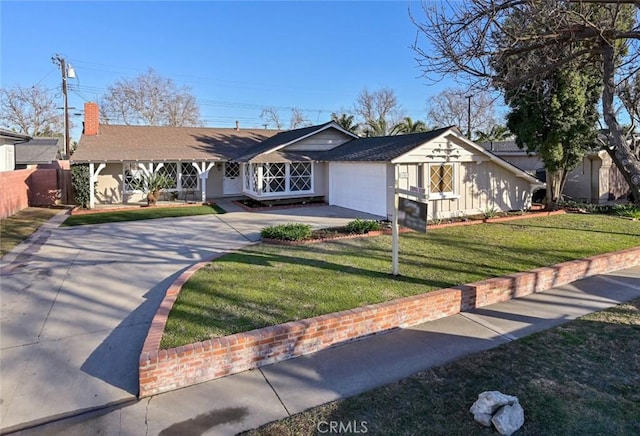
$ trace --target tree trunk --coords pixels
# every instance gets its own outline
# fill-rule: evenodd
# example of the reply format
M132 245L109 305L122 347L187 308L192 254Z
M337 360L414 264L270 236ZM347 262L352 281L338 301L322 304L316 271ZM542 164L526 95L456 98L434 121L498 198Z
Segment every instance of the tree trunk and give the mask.
M603 41L603 89L602 93L603 115L606 124L609 130L607 151L630 187L635 203L640 205L640 159L632 149L619 124L616 117L613 103L615 90L615 79L614 75L615 63L615 57L614 48Z
M556 210L558 203L562 197L562 193L566 179L567 172L564 170L560 170L553 172L547 170L546 180L547 188L547 192L545 200L545 207L550 210Z

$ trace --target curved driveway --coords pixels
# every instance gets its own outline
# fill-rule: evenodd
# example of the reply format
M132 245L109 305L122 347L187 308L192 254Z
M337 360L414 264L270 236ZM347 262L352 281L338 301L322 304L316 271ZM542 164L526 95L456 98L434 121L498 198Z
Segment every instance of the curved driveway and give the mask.
M137 370L139 354L151 320L167 288L180 272L194 263L244 246L259 239L259 230L267 225L289 222L306 222L316 227L341 225L356 217L372 217L342 208L326 206L255 213L241 212L228 203L222 206L233 212L222 215L212 215L63 228L57 226L66 217L59 215L46 224L24 244L2 259L0 326L0 432L81 411L135 398L138 388Z

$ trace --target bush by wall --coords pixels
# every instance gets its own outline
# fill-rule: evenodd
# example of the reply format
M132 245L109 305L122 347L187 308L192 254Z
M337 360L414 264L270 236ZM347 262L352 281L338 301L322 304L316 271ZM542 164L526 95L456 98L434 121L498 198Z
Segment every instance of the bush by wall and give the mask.
M72 182L74 193L74 200L75 204L84 208L88 208L90 201L90 173L88 164L71 164Z

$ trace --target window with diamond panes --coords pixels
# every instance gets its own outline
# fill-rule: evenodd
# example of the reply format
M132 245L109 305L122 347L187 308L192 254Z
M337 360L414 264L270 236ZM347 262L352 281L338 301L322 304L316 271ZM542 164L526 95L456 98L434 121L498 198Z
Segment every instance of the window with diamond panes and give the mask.
M240 168L238 163L230 163L228 161L225 165L224 177L230 179L234 179L240 176Z
M197 171L195 167L189 163L181 164L181 170L182 174L181 179L181 189L197 189L198 185L198 175Z
M167 189L177 189L177 182L178 178L177 176L178 172L177 167L177 163L166 163L157 170L158 173L167 177L171 182L170 186L167 187Z
M282 192L286 191L286 164L282 163L274 163L272 164L264 164L263 169L263 182L264 192Z
M442 165L434 165L430 167L430 193L453 193L454 187L453 168L453 164L444 164Z
M125 162L123 165L123 169L124 191L129 192L135 191L139 183L139 181L142 176L142 171L139 167L137 163L133 162Z
M254 190L251 185L252 175L252 165L248 164L250 165L245 166L245 170L243 174L244 184L245 191L246 190Z
M290 166L290 191L311 191L311 163L291 163Z

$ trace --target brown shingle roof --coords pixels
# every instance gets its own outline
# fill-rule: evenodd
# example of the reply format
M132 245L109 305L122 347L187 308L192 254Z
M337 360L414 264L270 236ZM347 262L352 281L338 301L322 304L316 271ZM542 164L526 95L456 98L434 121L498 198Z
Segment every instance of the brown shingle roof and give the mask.
M82 135L77 149L70 159L75 162L136 161L164 161L197 160L205 161L228 160L245 152L252 147L278 133L278 130L254 129L212 128L106 125L100 125L98 135Z

